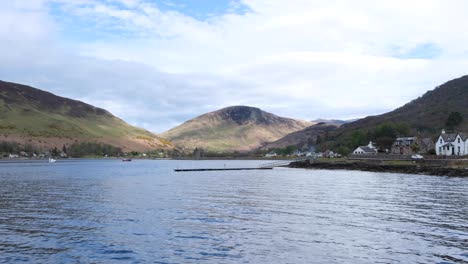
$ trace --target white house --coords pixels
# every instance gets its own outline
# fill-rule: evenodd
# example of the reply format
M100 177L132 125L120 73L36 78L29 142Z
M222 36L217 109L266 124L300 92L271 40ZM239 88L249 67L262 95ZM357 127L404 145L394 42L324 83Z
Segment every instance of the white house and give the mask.
M372 141L371 140L367 146L360 146L352 152L354 153L352 154L359 155L364 155L375 154L378 152L376 147L374 146Z
M266 154L265 157L275 157L278 155L274 152L270 152Z
M443 130L437 141L435 145L436 153L438 155L450 156L455 155L461 156L468 155L468 134L464 133L447 133Z

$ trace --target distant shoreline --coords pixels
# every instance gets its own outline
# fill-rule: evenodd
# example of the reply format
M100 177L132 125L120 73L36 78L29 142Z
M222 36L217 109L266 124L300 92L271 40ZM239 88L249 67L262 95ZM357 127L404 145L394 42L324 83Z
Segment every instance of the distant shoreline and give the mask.
M407 162L396 163L381 161L374 162L364 161L351 161L347 160L341 161L322 161L324 160L310 162L309 160L306 161L293 162L288 166L291 168L317 169L338 170L351 170L375 172L383 172L407 174L428 175L439 176L462 177L468 177L468 164L465 164L464 167L441 166L427 161Z

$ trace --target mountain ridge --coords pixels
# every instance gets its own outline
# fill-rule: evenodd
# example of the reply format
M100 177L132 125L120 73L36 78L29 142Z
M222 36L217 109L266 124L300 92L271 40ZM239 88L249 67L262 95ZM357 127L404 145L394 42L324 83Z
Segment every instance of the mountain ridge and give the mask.
M306 145L306 148L316 145L321 137L323 137L328 133L337 129L339 126L323 122L310 126L302 130L297 131L289 134L273 142L271 142L262 147L262 149L266 150L278 148L284 148L290 146L295 146L302 150Z

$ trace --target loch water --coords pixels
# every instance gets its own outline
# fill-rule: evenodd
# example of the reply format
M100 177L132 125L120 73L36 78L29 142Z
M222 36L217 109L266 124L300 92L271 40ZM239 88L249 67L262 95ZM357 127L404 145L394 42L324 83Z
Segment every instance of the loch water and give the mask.
M258 171L173 172L178 168L225 167L254 167L265 161L206 161L138 160L127 162L108 160L60 160L55 163L40 161L0 162L0 263L468 263L468 178L345 171L311 170L280 168Z

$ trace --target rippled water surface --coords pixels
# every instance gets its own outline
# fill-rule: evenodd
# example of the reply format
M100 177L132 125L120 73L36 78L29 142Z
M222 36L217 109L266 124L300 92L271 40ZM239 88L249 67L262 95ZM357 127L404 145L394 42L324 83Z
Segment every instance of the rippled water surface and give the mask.
M116 160L93 160L62 161L52 164L42 162L0 163L0 263L28 262L33 263L468 263L468 178L456 178L347 171L306 170L281 168L270 171L243 171L174 173L173 168L255 166L259 161L135 161L126 163Z

